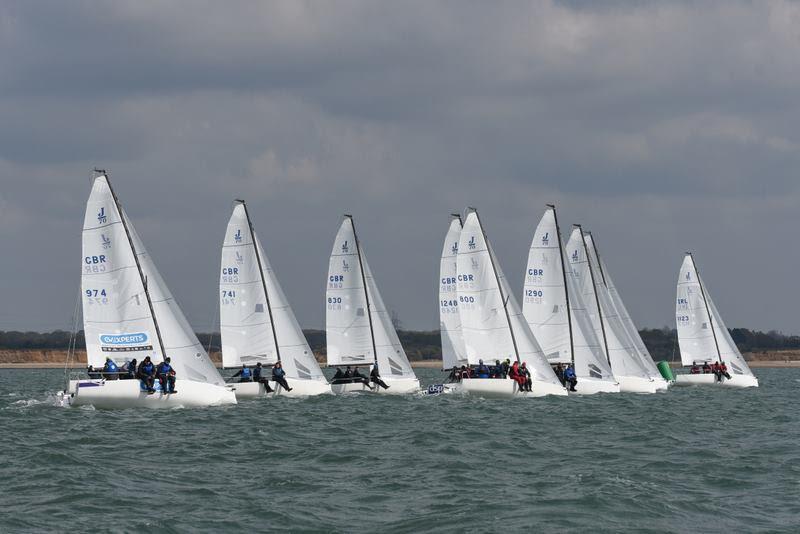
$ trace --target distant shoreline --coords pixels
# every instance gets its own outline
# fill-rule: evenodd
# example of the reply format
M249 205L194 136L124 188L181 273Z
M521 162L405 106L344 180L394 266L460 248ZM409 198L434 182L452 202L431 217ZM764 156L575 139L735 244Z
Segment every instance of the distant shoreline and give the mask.
M64 362L60 364L51 362L22 362L18 363L0 363L0 369L54 369L65 368ZM747 362L751 368L800 368L800 360L779 361L777 360L752 360ZM413 368L438 369L442 369L442 362L438 360L425 360L421 361L412 361L411 364ZM68 369L82 369L86 366L82 363L70 365ZM679 367L675 363L671 367Z

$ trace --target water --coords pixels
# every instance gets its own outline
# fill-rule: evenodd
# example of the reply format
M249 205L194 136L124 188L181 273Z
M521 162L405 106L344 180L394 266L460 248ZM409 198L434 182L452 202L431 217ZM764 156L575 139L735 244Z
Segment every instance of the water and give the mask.
M0 370L0 532L77 531L251 532L263 529L320 532L531 531L548 532L693 531L716 532L797 531L800 524L800 418L795 402L800 370L758 369L761 388L754 390L687 388L651 396L613 395L551 399L493 401L453 396L399 398L368 396L253 401L230 407L170 411L62 409L51 406L63 373L56 370ZM417 371L425 383L441 380L437 370Z

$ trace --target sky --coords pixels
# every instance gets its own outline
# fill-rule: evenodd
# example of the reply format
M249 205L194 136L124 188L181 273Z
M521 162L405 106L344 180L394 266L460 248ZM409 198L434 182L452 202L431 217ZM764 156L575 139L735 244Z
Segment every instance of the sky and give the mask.
M219 253L234 197L246 198L257 233L302 326L324 328L327 260L342 213L353 213L362 244L386 303L408 329L438 329L438 265L450 213L475 205L505 273L521 294L529 243L546 203L556 203L565 238L574 222L591 231L634 320L640 327L674 326L675 283L684 252L691 249L727 326L800 333L797 316L800 202L800 4L791 2L552 2L454 2L289 1L283 2L7 1L0 9L0 330L71 330L79 289L81 226L94 166L108 169L122 203L179 304L197 331L217 330Z

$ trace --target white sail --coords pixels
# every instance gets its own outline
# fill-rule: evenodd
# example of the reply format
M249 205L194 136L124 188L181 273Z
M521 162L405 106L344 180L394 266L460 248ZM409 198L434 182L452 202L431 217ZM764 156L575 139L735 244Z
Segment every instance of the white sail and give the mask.
M582 376L601 380L614 382L615 378L605 352L602 338L598 337L595 327L597 320L597 309L591 277L580 230L575 228L565 248L567 267L567 288L569 295L572 324L573 345L575 356L575 369L579 379Z
M570 344L569 321L560 239L555 218L555 210L549 206L536 228L529 252L523 294L523 313L531 329L549 361L553 363L572 363L572 354Z
M509 359L513 362L518 360L505 309L505 303L498 284L498 274L495 270L476 211L469 211L460 234L457 259L457 282L458 306L467 358L470 364L475 365L481 360L488 362Z
M244 363L249 365L260 362L273 365L279 356L287 377L296 379L326 381L265 254L257 235L253 232L258 253L258 258L254 248L245 206L237 202L229 221L222 253L222 271L220 283L220 306L223 361L225 366L238 366ZM263 273L259 275L258 259ZM264 286L270 298L267 302ZM275 351L275 338L279 349Z
M443 368L448 369L457 366L467 365L467 361L463 337L461 329L461 321L458 308L457 281L457 261L458 243L462 225L460 216L456 215L452 217L443 247L440 264L439 303L440 330L442 350Z
M725 361L730 371L736 374L752 376L752 373L732 339L697 270L691 253L686 255L681 266L677 287L676 314L677 330L682 364L686 367L695 363Z
M681 355L681 359L684 366L689 366L695 363L718 361L719 357L711 326L711 322L703 295L696 269L691 254L686 254L682 264L677 285L676 316L677 331Z
M179 379L223 385L223 379L200 344L157 270L124 210L118 210L106 177L101 175L95 178L87 205L82 236L83 256L82 282L84 327L89 365L102 366L107 356L120 364L135 357L140 363L146 355L156 363L165 357L159 345L156 323L149 307L144 285L122 222L124 217L146 283L163 343L163 350L170 359Z
M651 378L660 379L662 378L653 359L643 341L624 304L615 285L602 256L598 260L605 277L605 283L610 297L617 313L639 359Z
M221 253L220 290L220 323L223 363L223 368L239 367L243 364L253 365L259 362L270 365L277 361L277 353L264 291L254 246L243 204L236 204L229 220Z
M600 260L593 238L590 233L583 233L584 243L589 256L589 264L593 274L596 297L600 305L600 310L603 327L601 333L605 334L609 358L614 375L618 378L622 376L631 377L650 378L648 371L638 356L632 340L628 334L613 303L606 284L605 273L601 267Z
M382 378L416 378L403 349L368 264L365 253L356 237L352 217L346 216L337 234L329 262L326 319L327 355L328 365L369 364L377 361Z

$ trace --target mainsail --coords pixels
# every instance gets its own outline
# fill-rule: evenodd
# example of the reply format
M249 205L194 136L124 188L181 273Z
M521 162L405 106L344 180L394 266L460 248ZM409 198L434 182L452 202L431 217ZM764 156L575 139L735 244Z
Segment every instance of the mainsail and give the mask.
M377 363L382 376L393 378L411 378L416 377L403 349L370 269L364 252L357 238L352 217L346 215L337 234L330 258L326 296L327 365L352 365Z
M280 360L287 376L291 378L326 381L288 302L257 236L252 228L245 203L237 200L229 221L222 250L220 286L220 309L223 367L237 367L243 364L252 365L259 362L270 365Z
M458 306L457 283L457 264L458 242L462 226L461 217L457 214L452 216L449 228L445 239L440 262L439 303L440 329L442 350L443 368L446 369L467 364L467 360L461 326L461 321Z
M156 364L168 355L179 379L223 385L224 381L201 345L157 270L134 228L114 194L107 175L96 176L88 201L82 234L83 266L81 281L83 297L83 313L88 365L101 368L108 356L119 365L135 357L140 362L148 355Z
M753 375L731 337L697 269L692 255L687 253L682 263L677 286L676 315L677 329L682 365L689 366L695 363L724 361L735 375Z

